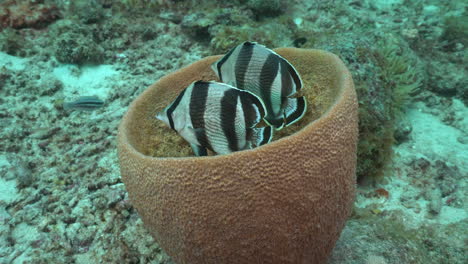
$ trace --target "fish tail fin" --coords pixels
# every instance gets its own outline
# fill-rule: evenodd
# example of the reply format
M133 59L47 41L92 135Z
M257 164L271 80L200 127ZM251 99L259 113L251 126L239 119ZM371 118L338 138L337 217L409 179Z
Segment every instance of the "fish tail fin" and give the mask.
M306 97L300 97L296 98L287 98L286 106L284 112L286 124L285 126L288 126L296 122L301 119L304 115L307 109L307 104L305 98Z
M262 145L270 142L273 136L273 129L271 126L267 126L265 127L257 128L253 128L253 142L255 146L260 146Z

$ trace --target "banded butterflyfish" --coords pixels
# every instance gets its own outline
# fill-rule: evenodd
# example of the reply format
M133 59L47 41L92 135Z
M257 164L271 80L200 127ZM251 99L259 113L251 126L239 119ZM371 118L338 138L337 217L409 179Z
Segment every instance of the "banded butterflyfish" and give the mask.
M272 126L257 127L264 117L266 112L263 102L255 95L250 92L238 89L227 84L215 82L196 81L183 90L172 103L155 116L181 135L191 146L196 156L207 156L207 149L219 154L225 154L237 151L250 149L270 142L272 137Z
M305 113L307 105L304 96L300 97L296 94L302 87L302 81L297 71L288 61L272 50L254 42L244 42L231 50L219 60L212 65L212 68L222 82L233 86L239 89L249 91L260 97L266 107L267 113L265 120L272 125L278 130L286 126L288 126L301 119Z

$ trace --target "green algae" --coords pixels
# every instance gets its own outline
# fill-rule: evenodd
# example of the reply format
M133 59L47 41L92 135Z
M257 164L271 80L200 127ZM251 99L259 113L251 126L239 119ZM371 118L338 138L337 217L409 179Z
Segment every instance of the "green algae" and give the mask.
M356 49L357 56L372 69L374 75L365 81L359 78L356 79L356 88L359 100L360 138L358 145L358 162L357 171L358 179L362 180L365 178L372 181L382 179L383 173L387 169L392 157L392 146L395 142L395 132L397 124L404 118L405 109L411 98L411 94L421 86L423 78L423 72L418 63L417 59L403 41L391 36L387 36L377 42L376 46L360 47Z
M462 16L450 16L445 19L444 28L443 34L441 35L441 39L446 42L446 48L453 51L456 47L457 43L459 43L466 47L468 44L468 19L467 12Z

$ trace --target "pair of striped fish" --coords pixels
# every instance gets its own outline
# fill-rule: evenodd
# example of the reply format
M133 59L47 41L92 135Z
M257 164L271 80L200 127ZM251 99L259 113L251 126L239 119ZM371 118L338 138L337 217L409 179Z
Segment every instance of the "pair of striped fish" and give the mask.
M293 97L302 87L302 82L296 70L289 62L273 51L263 46L253 42L246 42L234 48L218 61L213 64L212 68L223 83L215 82L196 81L182 91L174 101L156 116L178 133L189 143L197 156L206 156L208 148L218 154L226 154L235 151L250 149L270 142L273 135L273 127L278 130L295 122L302 118L306 110L306 102L304 97ZM262 120L267 124L262 127L257 127Z

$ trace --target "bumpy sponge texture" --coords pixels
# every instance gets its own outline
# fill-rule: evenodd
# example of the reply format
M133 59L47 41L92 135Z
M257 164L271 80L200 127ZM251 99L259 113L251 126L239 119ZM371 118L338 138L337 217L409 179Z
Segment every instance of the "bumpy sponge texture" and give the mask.
M304 83L304 93L309 103L308 111L302 120L290 128L289 134L266 145L250 150L225 155L202 157L189 157L190 151L177 146L185 144L170 137L175 133L163 129L153 116L176 97L179 92L195 80L212 80L216 79L209 66L220 56L208 57L164 77L150 87L131 104L119 127L118 141L119 157L122 177L132 202L141 216L144 223L164 250L178 263L325 263L339 236L351 209L355 190L355 178L357 131L357 101L351 75L342 62L334 55L323 51L282 48L275 51L291 62L302 76Z

